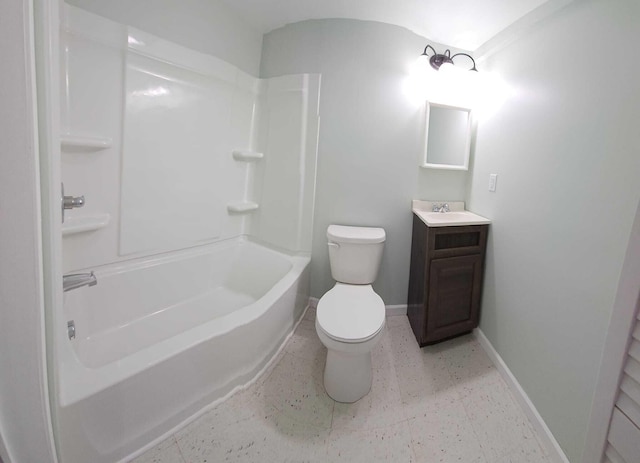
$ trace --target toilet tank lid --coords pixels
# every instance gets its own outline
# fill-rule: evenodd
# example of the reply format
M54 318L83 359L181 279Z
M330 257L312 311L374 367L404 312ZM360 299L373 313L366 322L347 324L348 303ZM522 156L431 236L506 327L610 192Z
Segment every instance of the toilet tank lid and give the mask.
M384 229L380 228L337 225L330 225L327 230L327 237L330 241L346 243L357 243L368 244L385 242L386 236Z

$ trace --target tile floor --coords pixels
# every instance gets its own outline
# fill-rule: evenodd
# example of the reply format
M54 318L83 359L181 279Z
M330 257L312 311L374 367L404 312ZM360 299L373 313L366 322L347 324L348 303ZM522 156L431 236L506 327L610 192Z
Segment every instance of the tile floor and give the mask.
M288 462L417 462L520 463L549 462L547 453L525 415L514 400L505 383L480 346L470 335L421 349L417 345L406 316L388 317L384 336L373 352L373 385L370 393L355 404L335 403L324 391L322 377L326 350L315 335L314 309L310 308L272 367L251 387L235 395L133 462L141 463Z

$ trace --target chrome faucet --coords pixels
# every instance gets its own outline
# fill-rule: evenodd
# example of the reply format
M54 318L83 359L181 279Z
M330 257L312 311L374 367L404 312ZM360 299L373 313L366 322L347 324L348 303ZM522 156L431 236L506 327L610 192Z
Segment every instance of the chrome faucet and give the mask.
M68 338L70 339L74 339L76 336L76 331L75 324L74 320L71 320L67 322L67 328Z
M441 204L434 204L432 208L432 211L435 212L445 213L446 212L450 212L450 209L448 203L445 203Z
M63 276L63 291L65 292L85 286L94 286L98 283L93 271L89 273L69 274Z

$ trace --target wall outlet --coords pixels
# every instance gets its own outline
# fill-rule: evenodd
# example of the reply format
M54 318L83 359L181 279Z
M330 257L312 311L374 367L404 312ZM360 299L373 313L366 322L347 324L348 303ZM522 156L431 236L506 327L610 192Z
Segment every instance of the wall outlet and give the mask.
M497 175L498 174L490 174L489 179L489 190L490 192L494 192L496 191Z

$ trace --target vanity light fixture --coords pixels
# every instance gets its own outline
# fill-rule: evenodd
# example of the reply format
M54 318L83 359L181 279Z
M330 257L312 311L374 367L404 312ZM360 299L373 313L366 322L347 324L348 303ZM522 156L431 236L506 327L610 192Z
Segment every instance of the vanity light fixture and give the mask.
M447 64L454 65L454 59L459 56L464 56L471 60L472 64L472 68L468 69L469 71L473 71L477 72L475 61L469 54L465 53L457 53L452 56L450 51L448 48L443 54L439 54L432 46L428 45L424 48L422 55L420 55L419 60L423 61L428 58L430 66L436 70L439 70L442 65ZM434 54L430 56L426 53L429 48Z

